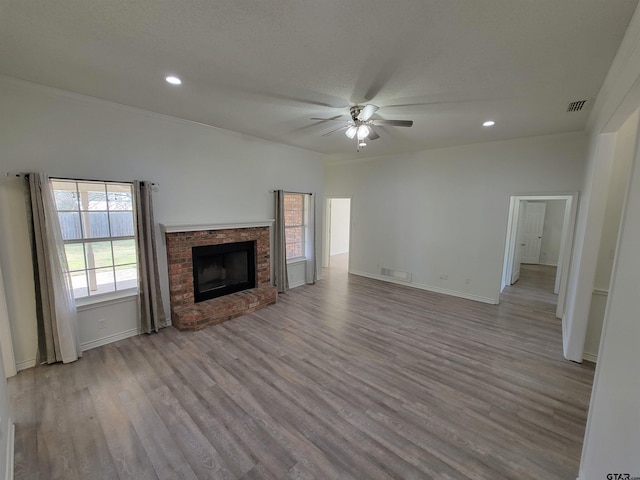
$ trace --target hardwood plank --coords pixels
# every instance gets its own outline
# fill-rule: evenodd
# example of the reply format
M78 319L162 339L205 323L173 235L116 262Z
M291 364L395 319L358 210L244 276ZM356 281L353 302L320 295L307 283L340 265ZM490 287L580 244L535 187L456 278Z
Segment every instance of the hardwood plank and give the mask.
M352 480L357 479L567 479L577 475L594 367L590 362L579 365L562 359L561 323L555 318L554 268L523 265L519 283L504 290L500 305L488 305L331 271L316 285L297 288L280 297L276 305L198 332L179 332L170 327L157 334L131 338L90 351L77 363L31 368L8 381L16 428L15 479L74 478L155 479L159 478L292 479Z

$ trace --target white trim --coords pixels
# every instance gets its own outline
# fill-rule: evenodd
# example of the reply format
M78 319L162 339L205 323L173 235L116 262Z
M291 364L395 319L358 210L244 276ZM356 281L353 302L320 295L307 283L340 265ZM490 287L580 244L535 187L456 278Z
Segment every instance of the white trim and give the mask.
M253 221L234 223L206 224L160 224L161 230L165 233L173 233L197 231L233 229L243 228L264 227L269 227L276 221L273 219L266 219L268 220Z
M567 332L568 327L566 317L564 314L561 320L562 332L563 348L563 352L566 352L568 347L568 330Z
M583 360L586 360L595 363L597 363L597 354L587 353L589 352L583 352Z
M34 358L26 360L20 362L16 362L16 369L19 373L19 371L34 367L36 366L36 357L32 357Z
M301 281L297 283L291 284L289 285L289 289L291 289L296 288L307 284L306 283L303 279L302 281Z
M139 333L137 329L131 329L104 337L98 339L83 343L80 346L83 352L88 350L112 343L121 340L135 336Z
M290 259L292 260L287 259L287 265L295 265L299 263L306 263L307 259L303 257L298 257L294 258Z
M500 294L510 280L511 272L513 265L516 241L518 209L521 201L538 200L536 201L565 200L565 210L561 238L559 255L554 288L554 293L559 295L556 310L556 318L563 318L566 298L572 247L577 216L577 209L579 197L578 192L567 193L523 194L510 195L510 202L505 243L505 249L502 272L502 279L498 290Z
M539 265L548 266L552 266L556 267L559 265L556 263L549 263L539 262Z
M423 290L457 297L480 302L490 304L497 305L498 303L497 299L493 298L480 296L452 290L416 283L408 282L387 277L380 275L371 274L357 271L350 271L351 274L395 284L404 285L409 287Z
M607 291L609 290L594 288L592 294L595 295L608 297L609 292Z
M93 298L94 301L85 303L77 302L76 307L77 311L80 312L100 308L111 305L137 300L138 292L133 293L129 292L128 293L116 292L115 291L113 297L109 294L105 294L100 297L86 297L90 299ZM120 293L120 295L116 294Z
M13 480L14 476L14 456L15 434L15 426L12 422L12 418L8 418L8 433L7 438L6 461L5 480Z

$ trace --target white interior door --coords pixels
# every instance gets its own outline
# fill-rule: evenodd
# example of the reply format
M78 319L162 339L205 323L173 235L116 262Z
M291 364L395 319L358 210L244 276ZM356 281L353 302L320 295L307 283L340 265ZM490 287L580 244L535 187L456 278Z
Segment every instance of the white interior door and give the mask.
M530 264L539 264L540 256L546 209L546 202L527 202L522 238L524 244L522 254L521 263Z

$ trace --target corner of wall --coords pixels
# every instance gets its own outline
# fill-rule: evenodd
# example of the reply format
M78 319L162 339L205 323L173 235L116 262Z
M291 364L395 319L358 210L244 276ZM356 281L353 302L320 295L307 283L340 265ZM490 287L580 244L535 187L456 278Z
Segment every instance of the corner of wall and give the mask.
M14 476L14 456L15 434L15 426L13 423L11 418L9 418L8 422L7 441L6 458L5 480L13 480Z

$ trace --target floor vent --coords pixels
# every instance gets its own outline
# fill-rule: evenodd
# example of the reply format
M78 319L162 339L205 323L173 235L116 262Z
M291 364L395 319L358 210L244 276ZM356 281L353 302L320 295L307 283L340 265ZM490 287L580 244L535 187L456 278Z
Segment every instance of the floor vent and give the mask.
M579 100L581 101L576 101L572 102L568 105L567 112L577 112L583 110L587 102L587 100Z
M412 276L410 272L401 271L388 268L381 268L381 275L384 276L389 277L393 279L407 282L411 282Z

